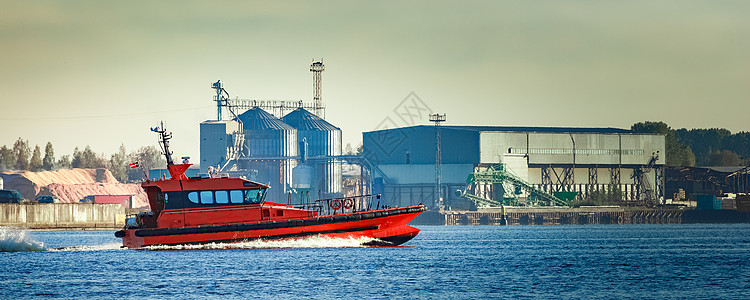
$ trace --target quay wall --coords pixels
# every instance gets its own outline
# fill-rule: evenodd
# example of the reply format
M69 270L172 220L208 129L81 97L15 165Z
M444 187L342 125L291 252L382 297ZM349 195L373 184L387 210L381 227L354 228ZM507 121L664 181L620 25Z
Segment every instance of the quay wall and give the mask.
M77 229L81 228L92 229L96 228L107 229L119 228L124 226L126 213L125 208L118 204L101 204L79 203L70 204L62 203L55 203L53 204L0 204L0 226L21 227L32 229Z
M597 208L583 209L579 208L571 209L512 209L506 209L505 215L499 210L467 211L456 211L432 212L424 217L419 216L411 223L415 225L575 225L598 224L679 224L702 223L750 223L750 214L746 212L739 212L735 210L715 210L703 211L699 210L659 209L647 209Z

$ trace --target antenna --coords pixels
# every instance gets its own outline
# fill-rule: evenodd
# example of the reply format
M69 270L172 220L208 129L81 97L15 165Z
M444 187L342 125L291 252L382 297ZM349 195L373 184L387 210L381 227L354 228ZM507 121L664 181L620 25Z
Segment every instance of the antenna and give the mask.
M436 160L435 164L436 196L436 203L439 209L443 209L443 202L441 181L442 177L441 170L441 156L440 133L440 124L446 121L446 114L440 114L437 113L429 115L429 120L435 124L436 134Z
M321 81L322 77L321 74L325 69L322 59L316 62L314 61L310 67L310 70L313 74L313 92L314 110L315 114L324 119L323 111L322 98L322 85Z
M150 130L160 134L160 140L159 142L162 149L163 153L166 157L167 165L173 165L174 163L171 156L172 152L169 151L169 141L172 137L172 133L166 131L163 120L160 124L162 128L158 127L154 127Z

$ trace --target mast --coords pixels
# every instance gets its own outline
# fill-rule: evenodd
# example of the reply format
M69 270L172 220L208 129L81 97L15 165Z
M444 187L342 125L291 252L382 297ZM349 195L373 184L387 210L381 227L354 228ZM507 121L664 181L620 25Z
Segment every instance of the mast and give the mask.
M162 121L159 127L151 128L151 131L155 132L160 134L160 139L159 143L165 156L167 163L167 168L170 174L172 179L179 180L185 180L189 179L184 174L187 169L192 165L188 163L179 164L175 165L172 157L172 153L169 149L169 141L172 137L172 133L167 131Z
M160 139L159 143L165 156L168 166L174 164L172 157L172 153L169 149L169 141L172 137L172 133L166 131L163 121L160 123L161 127L155 127L151 128L151 131L155 132L160 134Z

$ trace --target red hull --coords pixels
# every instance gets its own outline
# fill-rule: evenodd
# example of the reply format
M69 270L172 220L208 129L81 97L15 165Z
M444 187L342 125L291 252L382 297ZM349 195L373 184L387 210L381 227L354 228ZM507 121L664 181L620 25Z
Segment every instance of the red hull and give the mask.
M342 238L360 238L364 237L376 239L368 244L373 245L393 246L402 244L418 234L419 230L406 224L426 209L421 205L407 207L383 209L370 211L340 214L317 217L258 222L189 227L138 229L125 229L117 232L117 236L123 238L123 246L130 248L139 248L145 246L160 245L197 244L219 242L239 242L256 239L280 239L318 235L323 236Z

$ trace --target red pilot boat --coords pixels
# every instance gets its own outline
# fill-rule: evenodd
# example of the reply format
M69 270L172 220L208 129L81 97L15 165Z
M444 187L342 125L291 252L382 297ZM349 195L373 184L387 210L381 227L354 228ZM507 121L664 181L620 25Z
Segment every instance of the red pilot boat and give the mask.
M161 134L161 141L171 178L160 180L147 180L141 184L147 194L151 210L129 218L125 227L115 233L116 237L122 238L124 247L133 248L155 245L168 245L240 242L259 239L283 239L313 236L322 236L342 238L372 238L365 244L379 246L393 246L403 244L418 234L419 229L409 226L408 222L427 209L422 205L393 208L372 207L373 201L380 197L369 195L354 197L318 200L307 204L294 206L265 200L266 191L270 186L248 180L218 174L187 178L184 173L192 164L174 164L168 146L171 134L157 128L152 130Z

